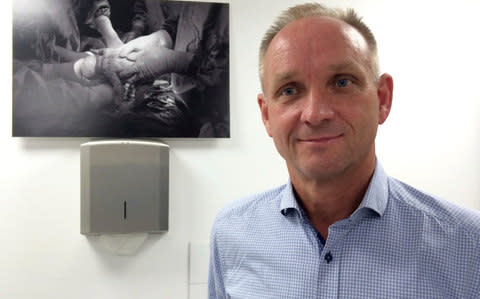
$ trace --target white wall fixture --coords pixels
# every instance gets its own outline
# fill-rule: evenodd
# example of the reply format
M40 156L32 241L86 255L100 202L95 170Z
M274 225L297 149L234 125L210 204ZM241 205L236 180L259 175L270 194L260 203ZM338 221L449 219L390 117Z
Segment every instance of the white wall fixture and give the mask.
M189 247L189 299L206 299L207 297L208 284L209 250L209 242L205 240L201 241L196 241L190 242Z

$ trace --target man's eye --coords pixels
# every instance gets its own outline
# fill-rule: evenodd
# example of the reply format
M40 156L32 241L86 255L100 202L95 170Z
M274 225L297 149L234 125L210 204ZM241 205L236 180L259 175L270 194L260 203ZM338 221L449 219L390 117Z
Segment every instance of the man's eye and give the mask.
M344 87L348 86L351 82L351 80L344 78L336 80L336 83L335 83L337 87Z
M282 95L284 96L288 96L295 95L296 93L296 89L292 87L287 87L282 90Z

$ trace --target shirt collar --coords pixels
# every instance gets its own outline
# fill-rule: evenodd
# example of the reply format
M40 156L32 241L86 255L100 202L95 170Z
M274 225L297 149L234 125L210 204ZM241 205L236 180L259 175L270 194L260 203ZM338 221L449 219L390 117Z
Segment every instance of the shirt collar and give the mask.
M362 213L359 211L369 210L373 211L380 216L382 216L386 208L388 200L388 177L380 163L377 160L375 170L369 185L362 201L358 207L352 215L353 216ZM303 210L297 201L294 193L292 183L289 179L281 195L280 210L283 215L287 215L288 211L292 210L296 210L301 214L303 214Z
M380 216L382 216L386 208L388 200L388 177L380 163L377 161L375 170L369 185L362 201L359 206L356 210L352 215L356 213L361 210L367 209L371 210L375 212Z
M286 185L286 187L283 191L281 195L280 208L281 214L285 215L291 210L297 210L300 214L302 211L302 209L297 201L294 193L292 184L290 179L289 179Z

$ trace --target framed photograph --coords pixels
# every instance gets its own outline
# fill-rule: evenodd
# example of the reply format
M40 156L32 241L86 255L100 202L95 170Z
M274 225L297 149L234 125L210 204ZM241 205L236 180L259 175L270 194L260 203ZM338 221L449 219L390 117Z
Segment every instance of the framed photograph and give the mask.
M226 138L230 136L229 97L229 5L224 3L145 0L15 0L13 4L13 114L12 136L28 137L169 137Z

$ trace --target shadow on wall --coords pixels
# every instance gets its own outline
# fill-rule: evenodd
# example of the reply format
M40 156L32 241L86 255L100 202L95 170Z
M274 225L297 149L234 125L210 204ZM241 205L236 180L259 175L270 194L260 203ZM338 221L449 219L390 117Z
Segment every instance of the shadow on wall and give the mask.
M109 139L103 138L65 138L61 137L57 138L31 137L15 137L17 138L21 138L21 144L22 148L28 151L59 150L79 150L81 144L92 141L111 140L117 140L120 138L113 138ZM166 138L162 139L156 138L142 138L140 139L131 139L134 140L140 140L162 142L170 145L175 149L183 149L187 148L196 149L212 149L218 146L222 140L211 138L200 139L186 138ZM230 139L226 139L223 141L227 141Z

